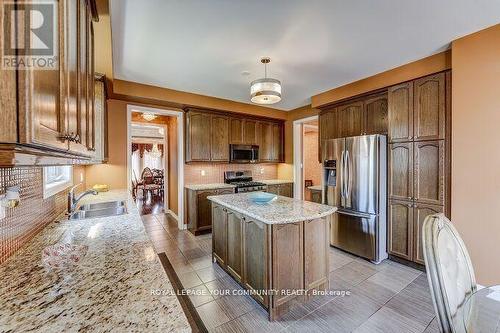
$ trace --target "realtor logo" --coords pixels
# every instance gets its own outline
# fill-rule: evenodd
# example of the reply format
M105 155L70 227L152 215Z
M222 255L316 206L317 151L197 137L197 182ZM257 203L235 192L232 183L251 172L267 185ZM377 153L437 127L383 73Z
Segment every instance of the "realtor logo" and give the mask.
M57 3L53 1L36 1L4 2L2 6L2 68L18 70L27 69L41 69L48 70L57 68L57 50L56 15Z

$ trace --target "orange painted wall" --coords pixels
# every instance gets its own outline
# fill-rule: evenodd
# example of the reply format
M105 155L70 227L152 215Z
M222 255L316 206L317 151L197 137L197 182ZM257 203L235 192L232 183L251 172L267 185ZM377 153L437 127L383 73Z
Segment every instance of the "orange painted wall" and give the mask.
M176 214L178 214L178 146L177 123L177 118L173 117L169 117L169 121L167 126L168 130L168 185L169 209L173 211Z
M497 262L500 251L500 219L496 212L500 204L500 57L500 24L452 42L452 193L451 216L470 253L478 283L485 285L499 284L500 279L500 266Z
M305 132L303 139L304 173L304 181L309 179L313 181L313 185L321 185L322 164L318 160L318 131Z

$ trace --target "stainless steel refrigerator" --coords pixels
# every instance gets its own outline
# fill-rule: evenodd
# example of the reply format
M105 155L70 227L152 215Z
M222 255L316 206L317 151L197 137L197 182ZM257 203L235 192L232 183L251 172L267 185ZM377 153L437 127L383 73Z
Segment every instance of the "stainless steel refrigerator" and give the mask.
M387 207L387 190L386 169L387 165L386 148L386 137L382 135L366 135L361 136L327 140L323 147L323 162L324 174L323 203L338 207L338 211L334 216L330 228L330 234L331 245L377 263L387 258L387 247L386 243L387 225L386 211Z

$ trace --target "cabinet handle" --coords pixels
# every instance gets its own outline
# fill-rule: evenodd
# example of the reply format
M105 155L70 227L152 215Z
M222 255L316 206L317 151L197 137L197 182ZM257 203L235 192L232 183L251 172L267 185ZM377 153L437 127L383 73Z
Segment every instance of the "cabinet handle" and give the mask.
M411 205L413 204L409 203L406 205L410 208L413 206Z
M65 133L61 135L58 138L64 142L66 141L70 141L71 136L69 134Z

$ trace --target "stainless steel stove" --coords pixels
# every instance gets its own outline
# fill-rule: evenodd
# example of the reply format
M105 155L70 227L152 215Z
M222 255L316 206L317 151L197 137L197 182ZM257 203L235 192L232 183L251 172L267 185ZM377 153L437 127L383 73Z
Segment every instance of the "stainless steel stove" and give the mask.
M257 191L266 191L268 187L264 183L253 181L252 174L250 170L243 171L228 171L224 172L224 182L230 184L235 185L237 193Z

